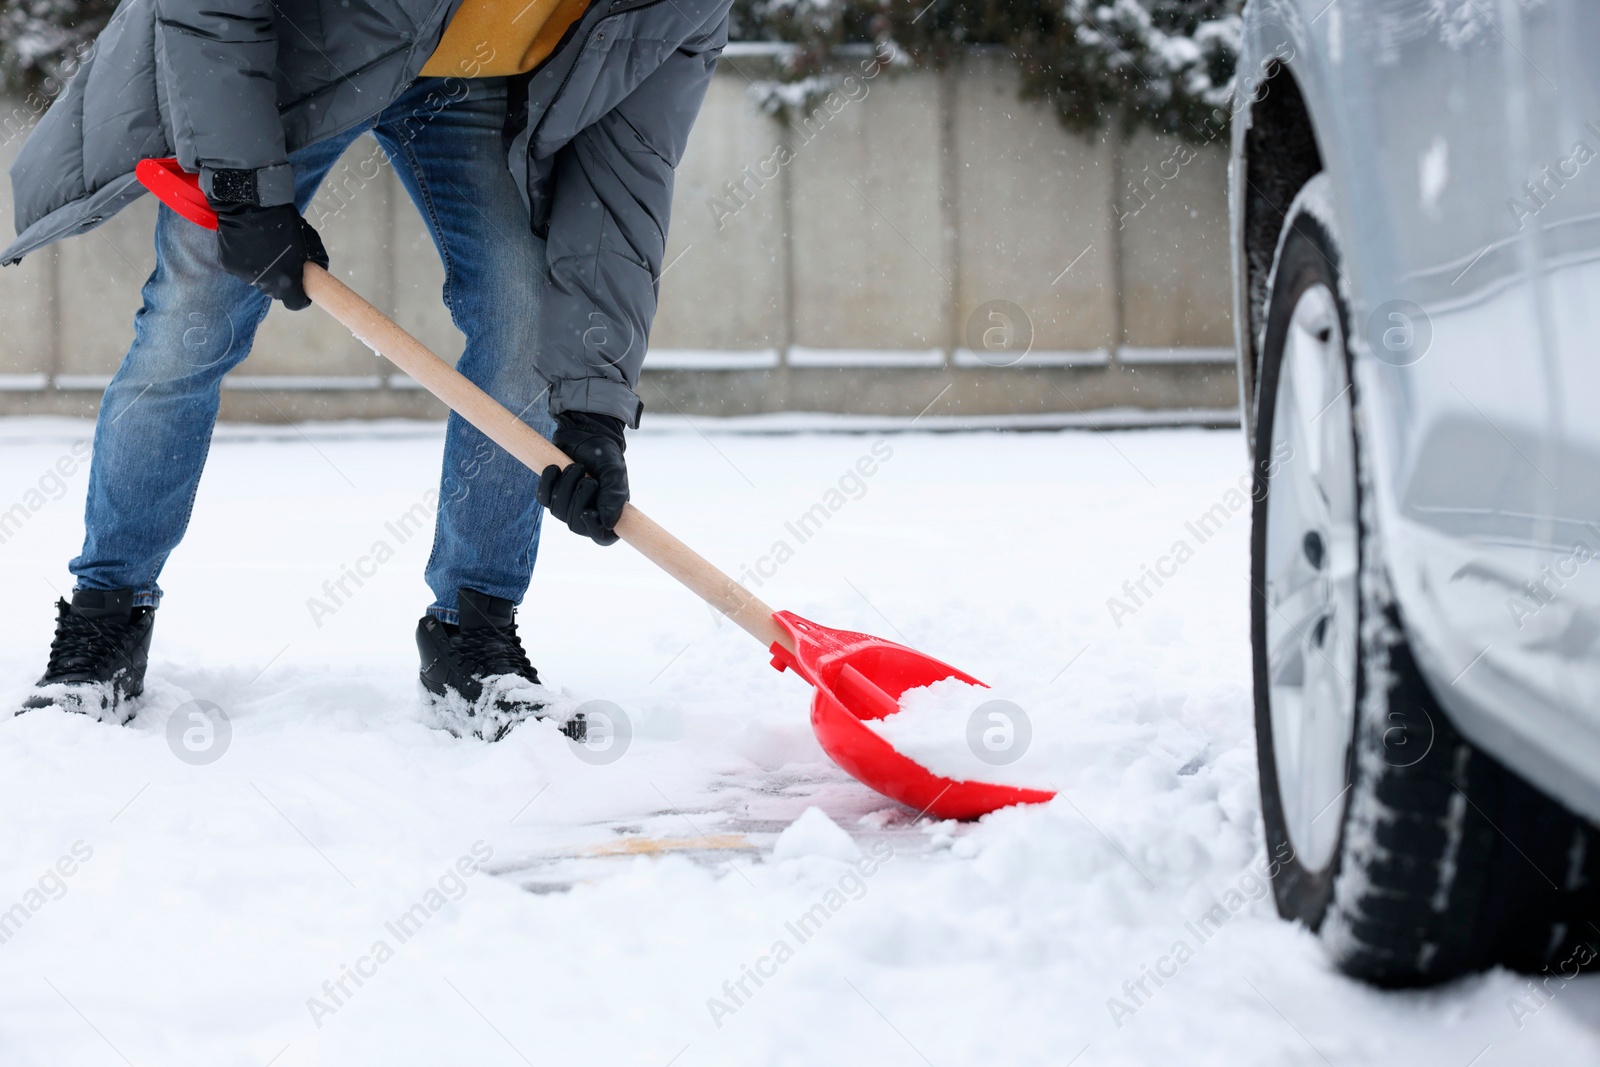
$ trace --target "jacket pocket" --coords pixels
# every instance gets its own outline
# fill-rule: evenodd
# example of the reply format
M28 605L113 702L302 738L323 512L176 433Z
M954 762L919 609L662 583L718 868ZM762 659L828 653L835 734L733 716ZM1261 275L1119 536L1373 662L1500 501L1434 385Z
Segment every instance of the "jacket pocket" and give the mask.
M539 159L554 153L632 93L677 47L677 42L640 18L641 12L636 10L610 16L596 24L570 73L541 118L536 117L536 138L531 150Z

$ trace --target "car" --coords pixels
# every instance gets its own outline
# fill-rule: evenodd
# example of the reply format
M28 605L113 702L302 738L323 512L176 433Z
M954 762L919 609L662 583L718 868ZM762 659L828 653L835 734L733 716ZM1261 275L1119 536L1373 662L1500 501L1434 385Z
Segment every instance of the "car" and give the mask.
M1426 985L1497 965L1570 977L1600 955L1600 293L1600 5L1574 0L1530 4L1408 0L1250 0L1244 9L1230 152L1230 217L1239 393L1254 474L1250 588L1255 716L1266 849L1278 862L1273 886L1278 912L1311 928L1342 971L1383 986Z

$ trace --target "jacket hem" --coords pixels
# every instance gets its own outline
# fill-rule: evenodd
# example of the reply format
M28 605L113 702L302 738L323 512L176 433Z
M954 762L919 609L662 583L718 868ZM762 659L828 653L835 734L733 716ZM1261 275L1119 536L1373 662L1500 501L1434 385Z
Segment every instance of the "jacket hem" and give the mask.
M92 194L69 202L39 219L20 234L0 255L0 266L9 266L18 263L25 255L65 237L92 230L144 194L145 190L137 181L135 174L129 173L110 182Z

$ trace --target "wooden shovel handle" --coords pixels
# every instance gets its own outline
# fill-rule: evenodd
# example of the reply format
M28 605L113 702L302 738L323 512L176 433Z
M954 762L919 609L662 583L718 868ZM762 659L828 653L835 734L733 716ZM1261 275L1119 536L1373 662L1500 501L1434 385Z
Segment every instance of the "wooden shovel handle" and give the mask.
M569 457L336 278L312 262L304 268L303 282L307 295L371 349L389 359L450 408L533 471L538 472L553 464L564 468L572 462ZM793 652L791 638L772 620L772 609L629 503L615 528L619 537L770 649L774 642Z

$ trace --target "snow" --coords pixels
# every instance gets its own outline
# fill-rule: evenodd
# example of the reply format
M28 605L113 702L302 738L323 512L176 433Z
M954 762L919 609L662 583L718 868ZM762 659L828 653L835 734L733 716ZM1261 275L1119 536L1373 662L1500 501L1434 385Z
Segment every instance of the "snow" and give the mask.
M497 739L537 709L537 716L563 726L576 716L577 706L575 702L550 693L541 686L529 684L512 673L485 678L478 698L471 702L452 690L442 697L436 696L418 684L418 696L422 722L432 728L445 730L458 737L475 736L489 740Z
M900 712L865 723L899 751L939 775L961 781L981 781L1044 789L1054 789L1050 768L1056 760L1039 757L1038 738L1025 708L990 688L951 678L925 686L910 689L899 695ZM1050 720L1051 735L1045 747L1058 749L1072 742L1071 726L1064 718Z
M958 665L1028 711L1040 766L1062 793L1050 804L1001 811L973 825L920 821L829 765L809 733L807 687L624 546L603 550L552 526L520 624L546 683L574 702L612 701L624 718L603 758L584 758L550 723L523 723L498 745L457 739L421 724L412 630L429 597L420 577L429 538L412 536L332 614L314 619L305 603L435 484L438 426L227 427L218 435L189 534L165 572L147 695L123 728L51 711L0 721L0 1057L7 1066L134 1063L228 1067L381 1064L811 1065L1412 1064L1582 1064L1600 1057L1600 983L1489 974L1428 992L1382 993L1340 978L1310 933L1276 919L1265 884L1249 698L1245 511L1233 515L1130 611L1108 610L1247 470L1237 430L872 435L639 432L628 449L638 504L730 571L759 556L876 443L892 455L760 588L764 600L834 626L880 633ZM56 597L80 538L85 471L70 458L88 426L61 420L0 421L0 574L10 592L0 634L0 700L16 705L43 664Z
M860 858L860 849L848 833L831 820L820 808L813 806L807 808L798 818L779 834L773 845L771 858L776 862L814 857L821 857L848 863Z

